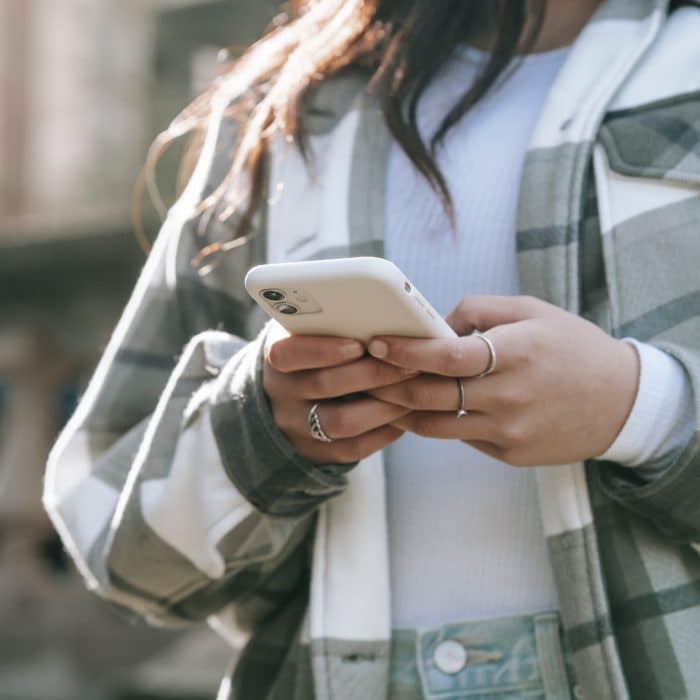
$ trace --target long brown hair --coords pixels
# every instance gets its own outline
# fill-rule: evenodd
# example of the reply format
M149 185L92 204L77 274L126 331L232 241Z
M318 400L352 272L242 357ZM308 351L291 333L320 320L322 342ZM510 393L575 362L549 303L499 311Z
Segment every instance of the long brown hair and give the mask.
M217 208L217 216L224 221L236 212L230 243L209 244L193 262L198 265L210 255L243 242L264 195L264 165L267 142L278 133L296 142L305 157L303 103L308 94L322 82L345 71L358 70L368 74L367 89L376 91L390 132L441 199L451 219L453 214L448 187L436 164L434 154L448 132L503 74L516 54L529 51L539 35L547 0L355 0L306 0L295 13L289 8L274 20L265 35L219 76L209 89L180 113L152 145L139 183L146 186L160 211L166 209L155 185L154 166L161 154L174 140L188 133L201 137L216 100L223 97L232 103L227 116L239 124L230 169L217 188L200 202L193 216ZM476 80L453 105L426 145L417 127L417 103L429 83L459 44L483 27L494 29L489 57Z

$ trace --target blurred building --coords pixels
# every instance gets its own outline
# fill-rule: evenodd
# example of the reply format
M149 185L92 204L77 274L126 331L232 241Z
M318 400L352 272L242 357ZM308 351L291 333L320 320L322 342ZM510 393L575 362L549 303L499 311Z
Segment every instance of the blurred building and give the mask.
M123 307L144 260L130 225L130 193L149 141L215 73L217 51L222 47L247 45L260 34L278 8L272 0L4 0L0 4L0 210L0 700L153 697L210 697L229 652L207 629L179 635L129 623L85 590L66 558L39 504L45 458L58 430L70 414ZM171 161L162 174L166 192L173 178Z

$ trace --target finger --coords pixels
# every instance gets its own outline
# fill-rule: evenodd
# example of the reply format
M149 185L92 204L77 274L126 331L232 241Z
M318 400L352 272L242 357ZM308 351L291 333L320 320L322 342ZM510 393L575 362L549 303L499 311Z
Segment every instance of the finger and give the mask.
M499 296L475 295L462 298L455 308L446 316L445 320L455 331L459 335L468 335L475 330L486 331L496 326L516 322L543 315L551 315L558 308L534 297L524 296Z
M464 440L464 442L479 451L495 459L502 460L504 449L496 444L479 440Z
M337 366L360 358L365 352L364 346L359 342L353 339L325 336L313 336L291 335L271 341L266 348L266 359L270 365L279 371L287 373L304 370Z
M451 377L467 377L479 375L489 364L491 356L489 348L485 342L473 334L472 336L452 339L420 339L395 336L384 336L373 339L369 344L368 349L371 355L385 362L409 369Z
M455 415L450 415L443 412L421 411L414 411L405 416L394 421L392 425L424 437L447 439L474 440L490 442L496 439L497 434L497 427L494 420L485 414L474 412L460 418Z
M387 424L409 413L410 409L366 397L349 401L323 401L318 406L316 412L324 433L332 439L344 439L356 437ZM308 415L311 403L301 405L296 403L280 406L275 415L275 419L280 428L287 434L305 438L309 437Z
M389 445L403 434L403 430L390 425L386 425L354 438L335 440L330 443L322 443L311 438L297 441L295 447L301 455L312 461L323 464L344 464L356 462L369 456Z
M500 420L508 419L514 415L522 415L531 410L541 399L535 387L530 383L517 376L516 372L507 371L483 377L461 378L463 389L465 410L485 414ZM367 395L388 403L393 403L415 411L439 411L455 413L460 407L460 393L456 379L423 374L404 382L368 391Z
M371 398L365 398L346 402L324 402L318 407L317 412L324 430L329 437L336 439L344 439L357 437L387 424L410 413L410 409L390 404Z
M431 374L419 374L419 375L399 383L372 390L368 392L371 396L384 402L395 404L414 410L455 411L461 407L461 398L457 379ZM462 378L462 385L464 389L464 409L482 411L492 405L491 399L492 390L490 377L474 381Z
M349 394L366 391L383 386L405 380L407 375L404 369L375 359L370 357L366 357L351 363L340 366L315 370L308 370L287 375L288 382L287 386L292 395L304 399L315 400L340 397Z

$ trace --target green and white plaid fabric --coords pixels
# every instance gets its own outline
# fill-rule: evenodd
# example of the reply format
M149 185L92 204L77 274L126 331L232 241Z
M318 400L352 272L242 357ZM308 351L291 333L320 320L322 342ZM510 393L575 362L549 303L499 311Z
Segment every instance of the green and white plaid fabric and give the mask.
M314 159L307 169L295 149L278 141L270 153L269 204L258 214L251 242L225 254L216 270L202 279L190 267L191 258L205 243L230 236L230 226L208 219L187 220L191 207L225 170L233 136L218 104L199 165L183 197L170 211L126 309L74 414L51 452L45 486L44 504L91 589L155 622L174 625L206 620L240 650L235 672L222 683L221 697L242 700L379 700L386 697L391 628L383 464L381 453L356 465L314 465L297 455L275 424L261 386L260 350L268 326L243 289L244 272L259 261L383 253L384 170L389 138L376 102L364 93L365 78L349 75L327 83L317 94L307 113ZM536 469L540 505L565 628L584 697L590 700L700 698L700 211L700 9L684 8L667 17L666 0L606 0L580 35L550 93L527 154L522 181L517 240L521 289L592 320L617 337L632 336L672 353L688 371L696 399L698 427L690 442L667 463L629 467L596 461Z

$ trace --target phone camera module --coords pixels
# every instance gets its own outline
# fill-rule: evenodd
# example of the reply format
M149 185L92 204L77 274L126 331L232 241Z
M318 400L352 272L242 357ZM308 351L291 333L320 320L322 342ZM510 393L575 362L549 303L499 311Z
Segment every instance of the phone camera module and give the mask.
M262 297L269 301L276 302L283 301L286 297L285 293L279 290L275 289L266 289L261 292Z
M293 315L298 313L298 308L291 304L282 302L284 303L279 303L275 305L276 310L283 314L289 315Z

